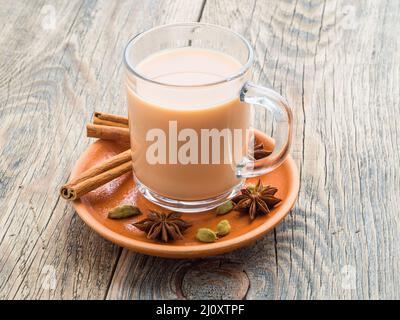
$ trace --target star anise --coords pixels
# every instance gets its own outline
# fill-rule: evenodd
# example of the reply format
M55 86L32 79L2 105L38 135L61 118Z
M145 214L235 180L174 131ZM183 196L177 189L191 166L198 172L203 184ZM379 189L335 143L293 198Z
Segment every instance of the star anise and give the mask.
M250 146L253 146L253 154L250 153L249 158L252 160L258 160L264 158L268 156L272 153L272 151L264 149L264 144L261 142L257 141L257 139L253 136L250 141Z
M183 239L183 232L192 225L181 218L181 214L176 212L171 212L167 214L156 212L151 210L146 219L140 221L136 223L133 223L133 226L146 233L148 239L161 241L166 242L172 239L173 240Z
M236 204L234 209L248 212L251 220L255 219L257 215L264 215L268 214L273 207L282 201L274 196L278 190L276 187L268 186L263 186L260 178L255 187L248 187L241 190L241 194L236 196L231 200Z

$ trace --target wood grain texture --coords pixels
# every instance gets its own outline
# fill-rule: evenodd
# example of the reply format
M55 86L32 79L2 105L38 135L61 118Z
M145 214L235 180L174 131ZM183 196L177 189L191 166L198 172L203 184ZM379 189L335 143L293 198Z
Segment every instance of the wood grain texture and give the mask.
M68 299L103 299L106 295L121 249L102 239L87 228L75 214L70 205L60 199L57 193L59 186L66 182L74 162L90 142L85 137L85 124L95 109L117 113L125 113L125 95L122 82L122 58L123 47L134 34L159 24L187 20L197 20L202 5L202 1L56 1L20 1L16 2L1 0L0 5L0 44L0 116L2 124L0 131L0 199L2 206L0 214L0 299L10 298L23 299L59 298ZM49 28L48 15L53 9L56 15L54 28Z
M400 247L399 210L395 201L400 193L400 131L398 127L400 108L400 38L396 32L400 27L400 3L396 1L249 0L91 1L20 1L16 3L0 0L0 179L0 199L3 209L0 214L0 298L149 299L157 298L296 299L400 298ZM295 124L292 153L300 169L301 189L297 205L284 222L272 232L249 247L210 259L179 261L149 257L118 248L91 232L58 195L58 187L66 181L73 164L89 142L84 136L85 123L95 109L124 114L125 99L122 83L122 49L131 35L155 25L176 21L194 21L199 20L226 26L245 35L255 49L254 81L273 88L285 96L293 107ZM54 6L57 16L55 30L44 30L42 24L46 5ZM262 127L269 125L268 115L257 111L256 124Z
M399 251L399 211L394 200L399 193L399 164L398 129L396 123L399 119L399 37L392 31L399 28L399 3L395 1L297 1L207 1L202 20L228 26L245 35L252 43L256 50L255 80L273 87L287 97L294 110L295 126L293 152L301 171L301 190L298 204L288 219L275 230L274 241L265 238L259 242L275 253L259 261L247 259L244 268L257 264L256 276L262 281L252 281L247 298L267 298L272 297L292 299L349 298L399 298L399 259L395 257ZM262 275L265 270L275 270L272 281ZM270 290L265 290L265 285L270 285Z

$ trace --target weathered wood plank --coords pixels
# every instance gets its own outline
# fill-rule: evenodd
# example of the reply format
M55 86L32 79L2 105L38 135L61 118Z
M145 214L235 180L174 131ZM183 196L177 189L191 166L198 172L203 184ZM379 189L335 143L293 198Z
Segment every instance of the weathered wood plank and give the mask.
M207 0L202 13L202 1L179 0L175 1L86 1L0 2L0 119L0 199L3 209L0 214L0 298L107 298L111 299L200 298L296 299L307 298L399 298L399 216L395 201L399 193L399 86L400 40L394 30L398 30L400 7L398 1L305 1ZM132 34L158 24L175 21L197 20L200 16L202 21L225 25L245 35L254 44L256 60L253 79L258 82L272 87L286 96L294 108L295 126L293 153L301 171L302 184L299 201L291 215L273 232L251 246L223 256L193 261L180 261L152 258L117 248L90 231L65 203L59 200L56 190L68 177L72 165L89 142L82 138L85 121L94 109L120 113L124 112L125 98L122 86L121 50ZM54 30L45 18L52 9L44 5L53 5L57 16ZM267 124L268 118L262 113L256 118L259 125Z
M255 1L207 0L201 21L227 26L245 35L254 44L256 60L253 80L274 88L286 96L294 109L295 127L293 154L300 168L302 185L298 203L290 215L275 231L251 246L223 256L197 261L177 261L152 258L124 251L111 284L108 298L142 299L161 298L244 298L250 299L399 298L399 215L394 200L399 193L399 131L396 123L399 119L399 38L393 31L399 28L398 16L400 9L397 1L366 1L362 3L335 1ZM257 123L263 125L269 118L258 112ZM218 278L216 265L224 274Z
M122 83L122 58L123 47L131 36L155 25L177 21L198 19L203 1L134 1L0 1L0 44L0 116L2 124L0 130L0 199L2 206L0 214L0 299L55 298L105 298L121 249L104 240L88 229L74 213L70 205L60 200L57 190L67 179L74 162L89 143L89 139L84 139L84 126L94 110L102 110L117 113L125 112L125 96Z
M248 298L399 298L399 259L394 257L399 250L398 209L394 201L399 192L399 162L398 131L396 123L399 119L399 52L400 38L391 31L399 28L398 16L400 8L397 1L369 1L357 2L335 1L208 1L203 14L203 20L228 26L242 33L251 40L256 50L256 69L253 78L261 83L268 84L287 97L294 109L295 127L293 152L301 171L301 189L299 201L291 216L276 230L275 245L268 237L262 241L267 247L275 246L276 255L260 257L256 260L246 259L245 269L256 265L256 276L263 281L251 281ZM271 270L275 264L276 270L274 277L264 276L264 269ZM242 259L240 253L232 256Z

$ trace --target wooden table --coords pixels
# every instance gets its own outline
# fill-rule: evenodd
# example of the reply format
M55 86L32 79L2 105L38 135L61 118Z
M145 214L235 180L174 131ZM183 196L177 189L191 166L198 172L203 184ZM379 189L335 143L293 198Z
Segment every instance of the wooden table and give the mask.
M400 298L400 239L399 235L400 155L400 105L400 1L386 1L227 0L41 1L0 1L0 204L0 299L132 299L177 298L299 299ZM58 194L58 187L66 182L76 160L90 142L85 136L85 125L94 110L125 114L126 110L122 56L124 46L132 35L156 25L184 21L201 21L227 26L248 38L255 49L254 81L271 87L285 95L292 106L295 120L292 152L301 173L301 191L295 208L281 225L253 245L228 254L201 260L181 261L156 258L130 252L102 239L88 228Z

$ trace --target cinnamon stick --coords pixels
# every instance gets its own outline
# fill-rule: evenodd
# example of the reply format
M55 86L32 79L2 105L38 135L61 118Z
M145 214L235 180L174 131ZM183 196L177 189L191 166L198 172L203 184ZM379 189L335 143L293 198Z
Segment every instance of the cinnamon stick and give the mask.
M61 196L67 200L75 200L87 193L116 178L127 172L132 171L131 150L129 149L84 172L78 177L61 187L60 192ZM106 140L110 140L129 143L130 139L129 136L128 119L124 117L116 115L99 112L94 113L93 121L99 124L87 124L87 136Z
M63 198L67 200L74 200L110 181L127 172L132 171L131 150L129 149L115 156L96 166L85 171L78 177L72 180L60 188L60 193Z
M111 140L119 142L130 142L129 130L126 126L126 128L106 125L100 125L88 123L86 127L87 129L87 136L90 137L102 139L107 140Z
M93 118L93 122L94 124L111 126L118 127L128 128L129 124L128 122L128 118L117 115L105 113L103 112L94 112Z

